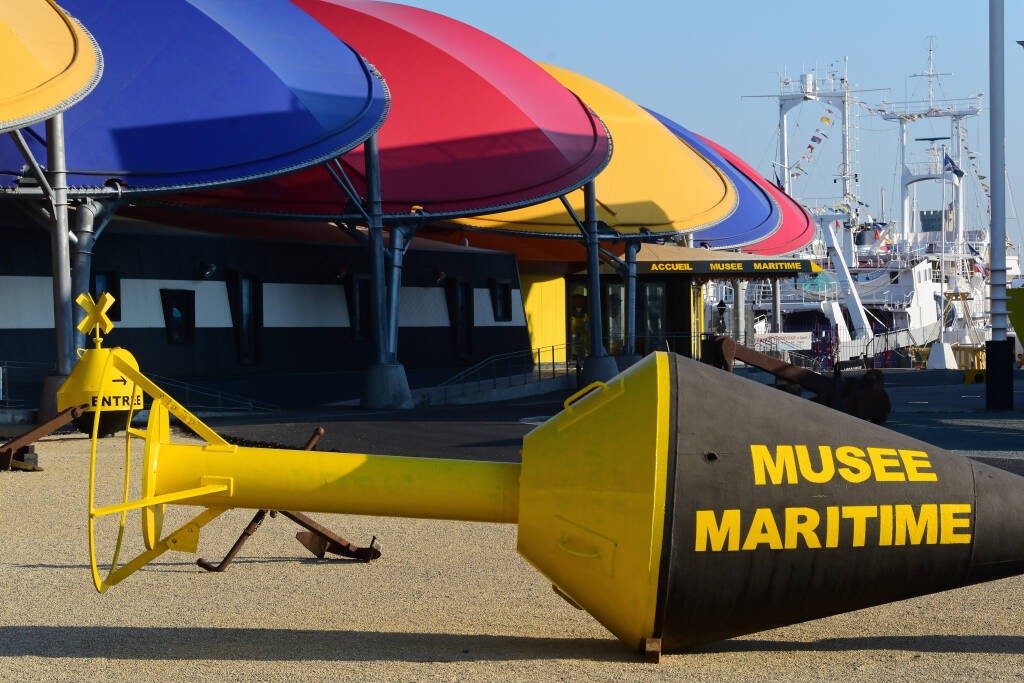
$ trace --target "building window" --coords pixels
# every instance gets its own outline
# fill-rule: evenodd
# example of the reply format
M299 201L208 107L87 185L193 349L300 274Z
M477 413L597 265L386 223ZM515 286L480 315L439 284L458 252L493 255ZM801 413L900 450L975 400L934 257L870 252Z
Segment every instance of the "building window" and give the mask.
M472 333L474 325L474 304L473 299L474 291L472 283L468 281L461 281L455 278L448 278L445 284L446 292L446 299L448 310L454 350L457 357L466 358L472 354Z
M350 279L345 289L351 327L353 338L357 340L368 340L371 336L371 313L370 280L365 276L355 276Z
M107 312L108 317L113 321L121 321L121 296L120 279L119 274L115 271L101 271L93 273L91 280L91 293L95 301L105 292L109 292L114 297L114 303Z
M511 283L508 281L491 280L489 286L494 317L496 322L510 322L512 319L512 293Z
M174 345L189 345L195 342L195 290L161 289L160 294L168 343Z
M238 360L241 365L254 365L262 361L262 283L256 278L234 271L229 271L225 282L227 287Z

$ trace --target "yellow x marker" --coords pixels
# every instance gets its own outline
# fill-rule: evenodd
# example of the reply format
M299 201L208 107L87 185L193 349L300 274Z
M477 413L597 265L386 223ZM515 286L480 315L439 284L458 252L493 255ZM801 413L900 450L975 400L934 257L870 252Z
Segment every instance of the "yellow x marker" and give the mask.
M104 292L96 302L93 299L90 293L82 293L76 299L76 303L86 311L86 317L76 326L80 332L87 335L92 330L98 328L97 334L101 332L106 335L115 326L106 313L114 303L114 297L108 292Z

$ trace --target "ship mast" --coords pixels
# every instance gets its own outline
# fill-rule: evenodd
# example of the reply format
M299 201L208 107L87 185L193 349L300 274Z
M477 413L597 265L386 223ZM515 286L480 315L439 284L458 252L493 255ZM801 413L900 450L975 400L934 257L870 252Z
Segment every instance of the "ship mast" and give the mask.
M853 336L857 339L870 338L871 327L847 266L854 258L853 231L859 220L859 205L847 200L852 196L857 174L853 171L850 111L851 105L859 102L850 88L846 70L848 58L844 57L842 76L838 72L838 68L830 68L825 78L817 79L814 72L802 74L798 90L791 79L785 76L780 78L780 89L778 95L749 97L775 97L778 101L780 139L777 167L783 173L782 190L791 195L791 171L788 147L788 112L800 104L811 101L822 102L837 110L842 120L842 156L839 173L842 183L843 202L849 205L849 213L840 213L833 209L823 212L815 212L823 240L835 267L837 278L842 282L843 296L854 326ZM832 227L832 221L843 220L846 228L837 237Z
M901 207L900 236L908 240L914 232L911 211L911 185L926 180L942 180L946 175L942 158L924 163L910 164L907 159L908 128L911 123L922 119L950 118L951 158L958 169L963 169L963 144L962 139L963 121L966 117L978 115L981 111L981 94L965 99L936 101L934 87L940 76L953 74L936 71L934 64L934 37L929 38L928 70L911 76L928 78L928 101L913 101L898 103L882 102L883 120L897 120L899 127L899 149L901 173ZM954 239L958 245L963 241L964 209L964 183L954 177L953 190L954 218L953 223Z

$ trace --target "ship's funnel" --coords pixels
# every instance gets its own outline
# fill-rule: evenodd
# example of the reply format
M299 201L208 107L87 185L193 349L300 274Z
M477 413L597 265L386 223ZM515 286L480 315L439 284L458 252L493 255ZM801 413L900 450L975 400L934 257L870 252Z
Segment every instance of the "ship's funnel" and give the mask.
M152 397L147 429L129 429L127 439L145 439L140 498L98 508L90 495L90 535L98 516L122 514L140 508L147 551L119 568L116 558L106 579L100 578L93 545L94 581L103 591L166 550L196 551L200 527L230 507L298 510L518 523L518 550L571 601L584 608L630 646L651 653L681 650L715 640L1024 572L1024 479L777 390L672 354L654 353L605 384L597 384L566 401L566 409L524 437L522 464L245 448L230 445L133 368L128 359L112 353L104 365ZM163 536L163 506L170 503L206 507L192 521ZM175 443L167 420L173 414L207 443Z

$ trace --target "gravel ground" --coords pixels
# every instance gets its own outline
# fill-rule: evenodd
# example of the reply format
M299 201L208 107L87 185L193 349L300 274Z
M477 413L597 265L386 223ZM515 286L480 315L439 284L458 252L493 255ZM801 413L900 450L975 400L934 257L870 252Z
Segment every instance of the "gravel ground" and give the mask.
M64 434L46 438L37 448L43 473L0 472L0 681L69 680L371 680L712 681L811 680L878 681L1024 680L1024 578L1013 578L729 640L692 653L664 656L660 665L645 664L587 614L571 607L516 553L514 526L323 515L315 518L355 542L366 543L374 533L382 540L384 557L370 564L335 559L316 560L294 541L295 524L283 518L267 519L227 572L213 575L196 568L194 554L169 553L101 596L90 584L86 515L89 441L82 435ZM219 560L251 517L251 511L234 510L212 523L202 534L199 555ZM121 484L122 438L101 441L102 470L97 487L110 503ZM100 557L109 558L117 524L100 529ZM129 552L138 549L138 519L128 517Z

